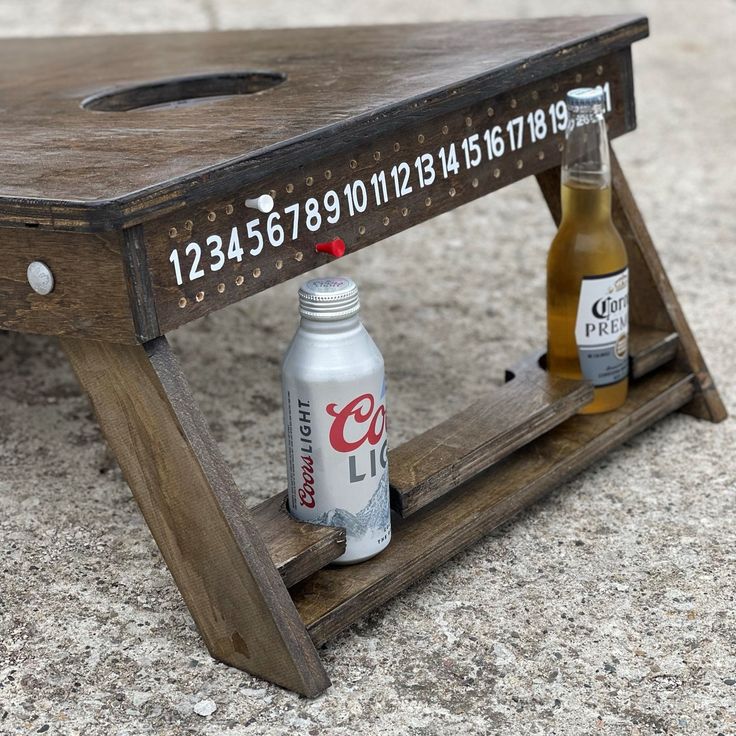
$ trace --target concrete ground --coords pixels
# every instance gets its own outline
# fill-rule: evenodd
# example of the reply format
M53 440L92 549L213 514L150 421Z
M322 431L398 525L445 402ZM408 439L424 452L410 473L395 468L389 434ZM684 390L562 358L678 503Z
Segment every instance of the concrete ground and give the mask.
M49 338L2 334L0 338L0 555L0 734L283 734L602 734L736 734L736 570L734 420L716 426L676 414L643 434L326 646L322 656L335 685L322 697L311 702L210 660L57 344ZM634 47L640 129L615 144L671 277L727 405L736 407L736 302L736 192L734 173L736 3L726 0L705 2L612 0L597 4L580 0L441 1L349 3L331 0L306 3L191 0L116 3L87 0L1 0L0 33L10 35L148 31L644 11L651 17L652 37ZM362 286L365 322L385 354L390 384L393 443L398 443L469 403L482 385L499 382L504 367L544 340L543 259L554 229L533 182L525 182L362 252L338 265ZM254 502L283 487L278 361L295 327L295 283L291 282L181 330L171 338L242 490Z

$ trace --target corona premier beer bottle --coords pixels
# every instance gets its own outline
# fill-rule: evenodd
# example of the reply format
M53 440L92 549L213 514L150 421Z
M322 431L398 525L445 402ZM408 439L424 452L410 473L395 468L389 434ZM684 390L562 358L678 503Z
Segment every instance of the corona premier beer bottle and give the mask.
M336 562L342 564L359 562L375 555L388 545L391 535L387 457L384 363L380 352L358 318L359 300L357 287L349 277L311 279L299 289L300 325L286 353L282 367L282 380L289 504L290 513L298 520L346 528L346 551Z
M624 244L611 219L611 180L607 132L604 118L605 98L601 89L582 88L570 91L566 98L568 118L561 180L562 220L550 249L547 263L548 369L550 373L569 378L586 378L594 384L594 399L580 413L596 413L612 410L624 403L628 389L628 262Z

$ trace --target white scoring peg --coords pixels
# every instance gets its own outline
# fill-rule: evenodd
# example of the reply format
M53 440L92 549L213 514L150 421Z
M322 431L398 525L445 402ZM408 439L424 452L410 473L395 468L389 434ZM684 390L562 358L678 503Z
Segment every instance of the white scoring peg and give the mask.
M252 208L264 213L270 213L274 207L274 201L272 197L266 193L255 198L250 198L245 200L246 207Z

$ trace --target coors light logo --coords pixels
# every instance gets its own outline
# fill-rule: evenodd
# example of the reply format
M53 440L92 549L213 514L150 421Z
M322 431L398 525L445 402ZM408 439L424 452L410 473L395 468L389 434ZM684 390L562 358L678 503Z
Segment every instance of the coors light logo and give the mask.
M373 479L379 470L385 470L387 463L387 440L385 439L386 413L384 403L378 404L372 394L366 393L355 398L340 409L334 402L326 407L327 413L334 418L329 433L330 446L339 453L348 453L348 465L349 483L355 483L364 480L367 474ZM363 447L366 443L371 446L369 453L362 460L356 451Z

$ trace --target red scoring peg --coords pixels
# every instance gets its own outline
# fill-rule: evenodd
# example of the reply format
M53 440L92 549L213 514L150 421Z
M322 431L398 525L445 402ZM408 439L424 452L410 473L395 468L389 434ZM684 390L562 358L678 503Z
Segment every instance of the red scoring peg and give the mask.
M329 254L336 258L338 258L344 255L346 250L345 242L340 238L336 238L333 240L316 244L315 249L318 252Z

